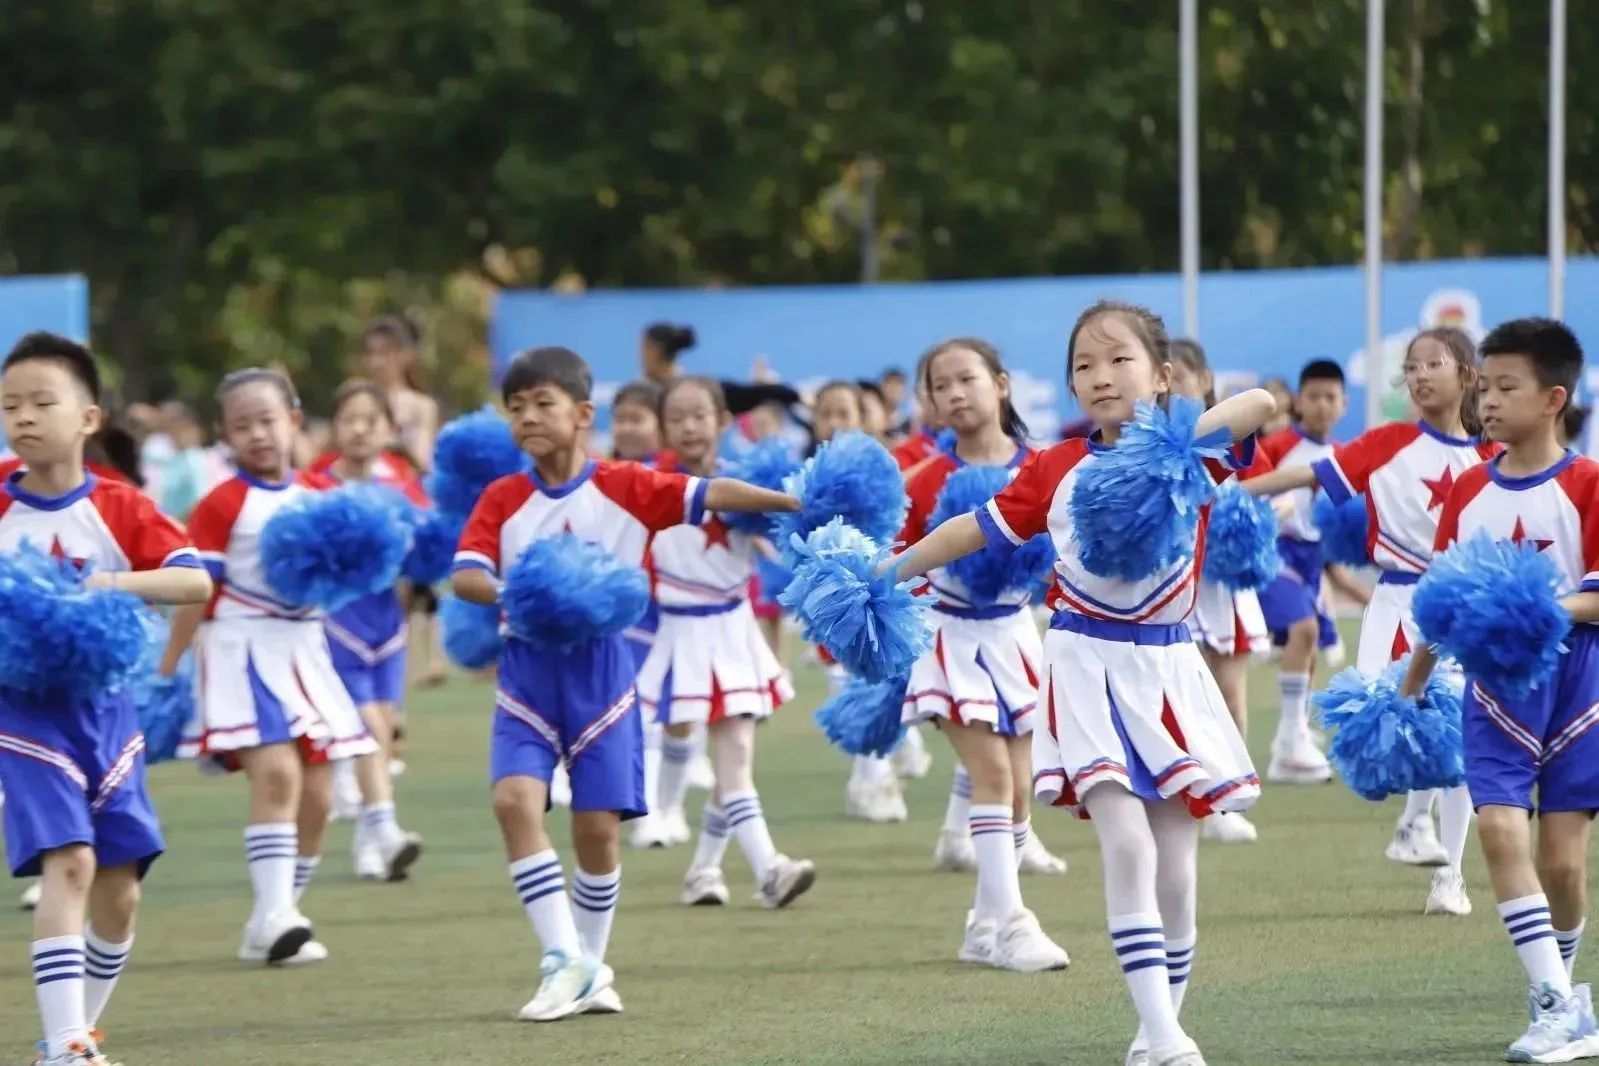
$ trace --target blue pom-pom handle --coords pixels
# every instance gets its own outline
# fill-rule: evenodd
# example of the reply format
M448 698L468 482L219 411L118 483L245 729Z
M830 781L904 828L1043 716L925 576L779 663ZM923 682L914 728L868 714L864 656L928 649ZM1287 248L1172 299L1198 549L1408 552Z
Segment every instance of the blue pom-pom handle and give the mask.
M783 490L801 500L801 510L772 515L773 542L788 556L796 537L801 540L837 517L879 543L890 543L903 527L908 507L902 474L891 454L877 441L861 431L847 431L832 438L783 483Z
M1368 547L1369 515L1366 497L1362 495L1354 496L1337 505L1324 493L1317 493L1312 506L1312 522L1319 531L1322 556L1326 563L1358 567L1372 566Z
M852 676L842 690L819 707L813 719L829 741L847 754L886 757L897 749L905 734L901 719L907 688L907 679L899 677L873 683Z
M991 606L1007 593L1033 591L1047 579L1056 561L1054 546L1048 534L1039 534L1018 547L988 545L949 564L944 570L965 587L976 606ZM1008 468L986 465L968 465L951 473L940 492L928 523L929 532L950 519L972 512L985 505L1009 482L1011 473Z
M1210 513L1206 536L1203 576L1232 590L1258 590L1270 583L1281 569L1281 558L1277 549L1278 524L1270 501L1249 494L1232 483L1219 491Z
M410 506L390 488L367 484L348 484L327 492L310 493L277 511L262 528L260 547L264 576L275 594L287 603L335 610L364 596L394 587L411 546L411 526L405 511Z
M1320 721L1331 735L1327 756L1345 784L1363 798L1374 801L1416 790L1453 787L1464 781L1461 695L1455 681L1435 671L1419 700L1402 697L1398 690L1410 662L1408 656L1373 679L1350 667L1334 677L1326 691L1314 695L1311 701Z
M55 558L26 541L17 549L0 555L0 645L0 686L33 697L47 697L64 705L93 700L122 686L136 673L150 639L151 616L140 599L121 591L84 589L83 574L71 560Z
M463 669L478 670L493 665L497 660L502 649L501 612L497 605L485 606L451 596L440 600L439 615L444 651L451 661Z
M566 534L533 542L513 564L506 576L502 597L507 626L513 636L541 648L570 648L616 634L643 618L649 602L649 584L643 569L625 564L600 546Z
M1199 401L1172 396L1167 409L1141 402L1113 448L1096 455L1075 481L1069 508L1082 565L1096 576L1131 581L1143 580L1193 553L1201 507L1215 494L1214 478L1203 460L1225 454L1230 435L1222 428L1199 438L1196 425L1205 408Z
M530 461L517 445L505 419L490 406L454 419L440 429L435 445L433 473L427 478L426 491L440 512L466 518L488 485L502 477L529 469Z
M787 444L776 437L770 437L752 444L722 466L722 475L773 491L782 491L786 481L798 472L800 464ZM723 522L731 530L762 536L772 536L772 515L763 513L727 512L719 514Z
M1424 637L1461 665L1468 677L1501 699L1520 700L1549 681L1556 671L1573 621L1557 596L1563 581L1553 562L1532 542L1494 541L1483 531L1437 555L1417 586L1412 602L1413 616Z

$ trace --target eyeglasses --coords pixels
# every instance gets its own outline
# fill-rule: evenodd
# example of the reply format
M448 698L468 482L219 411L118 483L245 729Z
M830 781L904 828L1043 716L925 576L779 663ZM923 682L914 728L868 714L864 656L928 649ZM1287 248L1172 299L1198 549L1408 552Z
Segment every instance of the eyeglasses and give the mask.
M1404 377L1416 377L1424 374L1429 375L1435 374L1443 370L1451 364L1451 360L1443 357L1435 357L1422 361L1406 361L1403 365L1402 369Z

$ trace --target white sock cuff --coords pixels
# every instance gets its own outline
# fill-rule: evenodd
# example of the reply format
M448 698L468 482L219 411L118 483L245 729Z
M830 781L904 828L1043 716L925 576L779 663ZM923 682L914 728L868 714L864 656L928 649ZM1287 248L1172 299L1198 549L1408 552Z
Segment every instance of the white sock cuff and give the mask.
M86 927L83 939L86 949L91 949L104 955L117 955L124 954L132 948L135 939L131 934L126 941L121 943L115 943L99 938L90 927Z
M244 827L243 834L246 840L264 837L291 836L297 836L297 826L291 822L271 823L249 824Z
M1497 904L1498 913L1503 918L1508 918L1526 911L1542 910L1547 912L1549 908L1547 895L1543 893L1538 893L1506 901Z
M618 902L621 878L621 869L619 865L614 871L602 874L590 874L578 868L575 872L570 897L572 906L580 911L599 912L613 910Z
M596 887L610 887L620 882L622 874L621 866L619 865L614 869L607 873L598 874L590 873L579 868L574 870L574 884L585 885Z
M1282 691L1296 693L1307 690L1310 684L1310 675L1306 673L1292 673L1284 672L1279 674L1279 686Z

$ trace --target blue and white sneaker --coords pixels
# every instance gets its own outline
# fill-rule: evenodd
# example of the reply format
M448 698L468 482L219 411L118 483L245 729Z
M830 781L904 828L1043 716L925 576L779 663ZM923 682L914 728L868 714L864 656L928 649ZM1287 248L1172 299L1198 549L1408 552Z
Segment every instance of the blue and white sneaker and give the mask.
M1525 1033L1507 1049L1505 1061L1527 1063L1561 1063L1599 1056L1599 1024L1595 1018L1589 985L1575 986L1571 997L1563 998L1546 982L1538 991L1535 1004L1536 1016Z
M556 1021L578 1013L589 999L612 983L615 974L608 967L579 958L570 958L561 950L549 950L543 955L540 965L542 980L538 993L518 1013L519 1020L541 1022Z

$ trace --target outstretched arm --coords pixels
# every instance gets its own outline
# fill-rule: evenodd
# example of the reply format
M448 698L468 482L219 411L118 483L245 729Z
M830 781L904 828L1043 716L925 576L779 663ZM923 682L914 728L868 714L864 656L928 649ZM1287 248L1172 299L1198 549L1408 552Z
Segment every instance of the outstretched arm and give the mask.
M766 489L732 478L715 478L708 483L704 502L707 510L718 511L760 513L775 512L798 512L801 508L801 503L796 497L780 492Z
M1563 598L1560 602L1570 615L1574 624L1586 624L1599 621L1599 592L1589 591L1579 591Z
M1226 428L1234 440L1242 439L1255 432L1277 412L1276 399L1264 389L1250 389L1222 400L1201 415L1196 426L1197 435L1201 436L1220 428Z
M1315 487L1319 481L1311 466L1278 469L1240 483L1245 491L1256 496L1274 496L1294 490Z
M974 513L968 513L942 523L907 552L885 563L882 572L896 567L899 581L918 576L982 549L986 543L986 539Z
M485 606L491 606L499 602L500 590L496 579L486 570L475 567L456 570L452 575L451 581L453 593L462 600Z
M197 566L166 566L150 570L132 571L100 571L89 574L84 583L86 588L99 589L112 589L130 593L152 603L175 604L202 604L210 598L213 588L211 579L206 570Z

